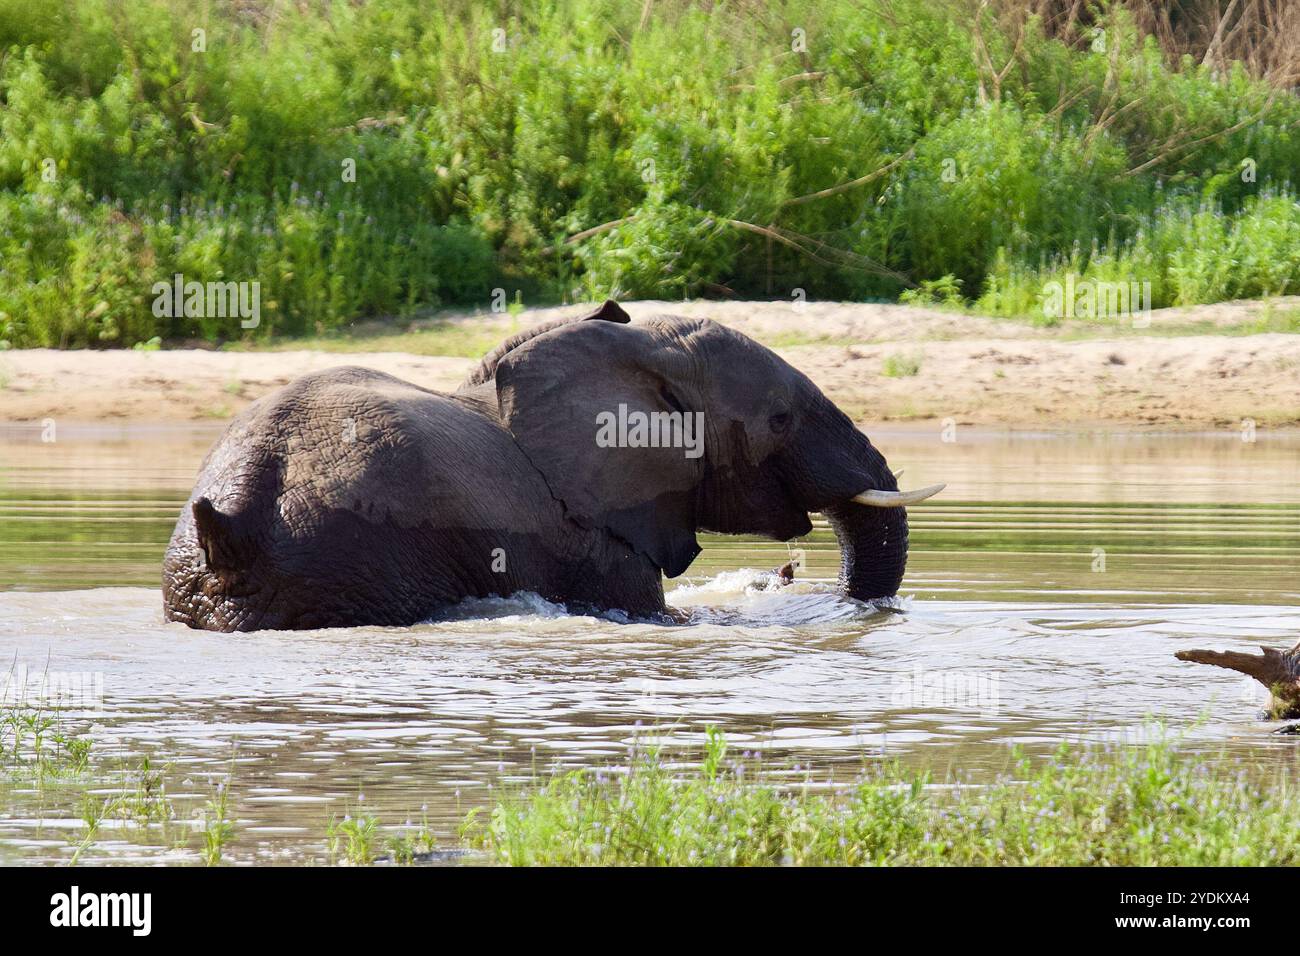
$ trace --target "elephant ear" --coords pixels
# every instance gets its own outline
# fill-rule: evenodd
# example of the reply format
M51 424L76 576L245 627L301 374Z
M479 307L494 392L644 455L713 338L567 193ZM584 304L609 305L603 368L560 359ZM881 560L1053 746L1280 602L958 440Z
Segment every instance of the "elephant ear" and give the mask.
M696 490L704 472L704 457L685 447L636 447L609 445L621 416L635 424L639 413L679 413L681 422L694 412L677 398L688 391L677 382L684 367L679 349L661 330L604 322L580 322L549 331L514 349L498 363L495 381L502 419L572 519L584 527L608 529L673 577L682 573L700 551L696 538ZM702 450L702 415L693 415L691 436Z
M561 319L535 326L511 337L486 355L460 386L458 391L468 390L492 379L502 358L514 350L532 339L555 329L574 322L591 321L605 321L626 324L631 320L628 315L614 300L606 300L599 308L575 318Z

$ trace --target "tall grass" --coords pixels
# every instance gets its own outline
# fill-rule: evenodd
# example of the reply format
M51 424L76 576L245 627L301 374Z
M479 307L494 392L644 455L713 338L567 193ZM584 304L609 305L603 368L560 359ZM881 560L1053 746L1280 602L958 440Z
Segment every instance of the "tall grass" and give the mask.
M827 790L804 786L777 787L759 776L755 759L729 760L725 738L713 730L697 763L673 766L656 751L640 751L625 773L576 772L551 779L532 790L503 798L486 817L471 817L468 832L500 862L516 865L1269 865L1300 863L1300 809L1293 782L1284 770L1260 776L1232 764L1204 764L1178 753L1172 741L1162 737L1149 744L1110 748L1062 746L1052 759L1037 763L1021 756L1006 774L984 787L950 780L938 787L927 773L910 773L891 763L866 772L847 789Z
M1014 261L1003 255L996 257L977 305L991 314L1042 316L1043 290L1047 282L1063 283L1068 272L1079 281L1112 282L1150 282L1151 307L1179 306L1236 299L1300 294L1300 203L1292 192L1267 193L1247 199L1236 215L1226 215L1218 203L1185 197L1170 200L1145 217L1131 239L1094 244L1086 253L1080 247L1037 267Z
M996 311L1024 309L1012 278L1109 255L1180 302L1294 287L1294 257L1268 260L1293 230L1300 102L1270 65L1281 54L1240 54L1278 86L1231 62L1239 37L1201 64L1167 55L1121 5L1098 4L1083 24L1032 16L1026 3L951 4L935 0L629 4L611 0L557 0L508 12L485 0L209 4L202 0L0 0L0 340L12 345L107 346L197 336L211 340L327 333L361 317L402 316L441 305L541 299L703 295L887 298L951 275L972 299L988 294ZM177 272L194 281L260 281L262 324L246 331L232 318L154 316L152 286ZM1189 207L1221 224L1167 232L1171 244L1223 229L1222 252L1263 236L1253 261L1163 252L1149 262L1134 252ZM1200 34L1163 32L1179 45Z
M39 781L64 774L80 775L88 768L92 743L89 738L73 734L66 729L59 710L24 701L14 704L8 703L0 704L0 775L30 778Z

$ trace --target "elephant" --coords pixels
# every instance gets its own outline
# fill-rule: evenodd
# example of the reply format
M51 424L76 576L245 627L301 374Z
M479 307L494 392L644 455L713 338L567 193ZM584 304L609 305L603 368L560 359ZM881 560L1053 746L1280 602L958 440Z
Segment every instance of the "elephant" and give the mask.
M453 393L438 393L373 370L345 366L305 375L255 402L233 421L206 457L164 555L164 618L213 631L417 624L465 598L532 591L575 612L620 611L633 618L665 619L663 578L681 575L699 552L697 531L755 535L785 541L810 532L809 512L824 512L839 539L842 563L839 586L848 597L866 601L894 596L904 575L908 546L907 508L942 489L942 485L903 494L880 451L806 376L750 337L710 320L660 316L634 322L611 300L578 319L540 324L509 339L487 355Z

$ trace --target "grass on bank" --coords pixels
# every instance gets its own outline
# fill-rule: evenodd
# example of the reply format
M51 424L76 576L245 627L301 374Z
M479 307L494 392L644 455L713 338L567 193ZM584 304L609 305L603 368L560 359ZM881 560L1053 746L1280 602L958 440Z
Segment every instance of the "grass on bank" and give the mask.
M223 351L317 351L346 354L387 352L478 359L524 327L519 321L505 321L489 316L469 318L463 315L451 315L442 319L420 320L401 332L378 322L367 322L325 334L293 338L230 341L222 346ZM1073 319L1050 323L1058 327L1054 334L1065 340L1126 337L1243 336L1273 333L1300 334L1300 306L1293 297L1242 304L1239 316L1223 319L1152 316L1148 324L1135 328L1131 319ZM846 347L880 345L875 339L797 329L779 330L744 329L746 334L770 348L780 351L805 347ZM880 373L889 377L908 377L919 373L923 356L917 353L886 356ZM952 328L936 325L928 331L909 334L910 342L945 341L955 337ZM1042 326L1035 316L1006 315L997 318ZM977 316L988 315L977 308L951 306L954 314Z
M0 0L0 346L108 347L197 336L212 341L322 335L363 317L410 316L455 304L485 308L499 293L533 302L700 296L787 297L797 288L817 299L895 299L908 290L940 303L976 302L995 314L1032 315L1043 285L1069 271L1099 281L1150 281L1155 306L1300 292L1300 206L1296 200L1300 111L1289 49L1300 21L1256 24L1260 5L1182 0L1184 16L1152 24L1146 0L956 3L945 0L707 3L696 0L565 0L510 9L481 0L210 4L204 0ZM246 332L231 317L157 316L153 285L179 272L192 281L260 282L261 325Z
M500 797L495 805L469 813L462 830L465 843L499 864L524 865L1300 865L1300 803L1289 767L1266 769L1222 757L1204 763L1162 733L1145 745L1062 747L1048 760L1015 755L1006 773L986 784L910 770L892 762L871 766L847 783L777 782L757 757L732 755L723 734L710 728L702 755L683 761L637 744L625 770L586 770L553 777ZM81 861L107 828L119 839L124 831L157 846L191 849L207 865L221 864L236 831L229 785L221 782L188 823L179 818L162 769L146 759L117 772L89 766L85 750L74 756L42 745L44 769L35 761L35 738L24 730L21 760L12 748L5 752L0 778L29 785L88 788L80 800L81 831L70 835L73 864ZM356 811L329 821L324 834L327 861L355 865L383 862L410 864L442 851L426 814L397 828L382 826L376 814ZM7 726L27 726L27 715L5 711Z
M1239 765L1197 762L1164 739L1138 746L1062 748L1046 763L1017 756L1010 771L984 787L952 781L941 787L930 776L887 764L866 772L844 791L777 786L758 777L754 759L729 760L725 737L710 729L702 759L688 766L672 765L656 750L638 752L625 773L573 772L502 800L485 815L471 815L466 833L499 862L516 865L1268 865L1300 863L1300 804L1288 771L1263 779Z
M243 341L230 343L223 349L229 351L293 351L302 350L343 353L399 352L427 356L443 356L479 359L498 345L518 329L514 326L489 322L478 324L466 321L446 322L436 321L429 325L402 331L378 328L371 324L357 332L348 331L289 339L275 339L262 342Z

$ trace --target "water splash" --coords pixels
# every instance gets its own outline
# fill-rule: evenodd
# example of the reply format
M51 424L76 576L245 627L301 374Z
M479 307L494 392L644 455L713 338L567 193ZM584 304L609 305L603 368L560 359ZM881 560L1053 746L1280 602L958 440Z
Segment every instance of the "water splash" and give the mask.
M861 623L886 611L901 609L901 605L859 601L844 595L831 582L814 580L784 582L776 572L743 568L722 572L702 580L694 580L673 589L665 596L669 604L687 614L691 623L794 627L845 622Z
M562 604L551 602L532 591L519 591L507 597L492 596L484 598L467 598L440 611L430 618L430 623L441 623L484 619L511 623L528 618L553 619L569 616L569 610Z

